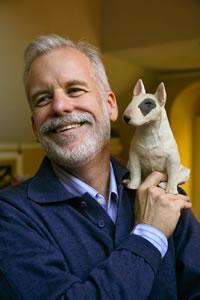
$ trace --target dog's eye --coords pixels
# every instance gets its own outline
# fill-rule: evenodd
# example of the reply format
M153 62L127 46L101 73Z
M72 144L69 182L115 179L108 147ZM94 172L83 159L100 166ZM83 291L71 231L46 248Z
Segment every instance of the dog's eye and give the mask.
M154 107L155 105L155 103L153 99L150 99L149 98L145 99L142 103L147 107Z
M156 104L154 100L149 98L147 98L143 100L138 106L140 109L142 114L145 116L153 109L156 107Z
M152 102L148 101L146 101L145 104L147 106L151 106L152 104Z

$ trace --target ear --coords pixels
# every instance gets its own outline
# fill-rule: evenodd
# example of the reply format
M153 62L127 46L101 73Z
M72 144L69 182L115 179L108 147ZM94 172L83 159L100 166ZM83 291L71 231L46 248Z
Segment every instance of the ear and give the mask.
M143 94L145 94L146 93L144 85L142 80L140 79L139 79L136 84L133 91L133 95L136 96L137 96L142 93Z
M37 142L39 142L38 135L38 130L37 130L33 116L31 117L32 129L34 134Z
M157 89L155 94L154 94L156 98L157 98L161 105L165 105L167 97L167 96L164 84L165 83L161 82Z
M106 102L108 111L110 118L111 122L112 120L113 122L117 120L118 114L118 108L116 99L115 94L111 91L110 90L107 94Z

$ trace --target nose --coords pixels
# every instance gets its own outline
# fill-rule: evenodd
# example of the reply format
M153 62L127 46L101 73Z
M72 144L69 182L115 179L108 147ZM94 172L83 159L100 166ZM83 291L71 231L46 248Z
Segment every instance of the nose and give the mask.
M69 112L72 112L74 108L74 106L72 102L72 99L69 98L64 91L60 90L58 90L54 92L54 94L51 107L52 113L54 115L64 115Z
M123 119L125 122L126 123L128 124L131 119L131 117L127 115L125 115L124 114Z

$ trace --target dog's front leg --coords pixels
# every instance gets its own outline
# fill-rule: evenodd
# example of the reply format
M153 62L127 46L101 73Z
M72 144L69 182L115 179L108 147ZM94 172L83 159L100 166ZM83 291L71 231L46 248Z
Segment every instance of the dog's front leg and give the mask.
M130 172L130 178L128 179L124 182L130 190L131 189L137 189L141 183L141 166L140 161L138 155L135 151L130 151L129 159L128 168Z
M166 191L167 193L178 194L177 185L178 185L177 178L178 172L180 165L180 160L178 156L169 156L167 163L167 167L168 179Z

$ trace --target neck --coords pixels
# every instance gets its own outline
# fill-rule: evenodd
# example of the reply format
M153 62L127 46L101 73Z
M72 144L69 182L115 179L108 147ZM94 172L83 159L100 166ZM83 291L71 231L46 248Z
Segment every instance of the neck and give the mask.
M108 144L103 151L102 151L96 155L94 159L88 162L82 166L78 166L74 165L73 168L60 166L62 168L69 173L78 178L93 188L98 192L105 198L107 204L109 195L110 169L110 147Z

